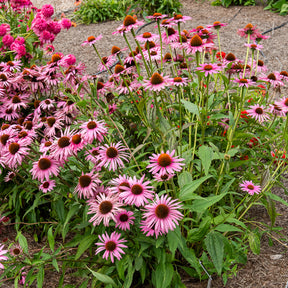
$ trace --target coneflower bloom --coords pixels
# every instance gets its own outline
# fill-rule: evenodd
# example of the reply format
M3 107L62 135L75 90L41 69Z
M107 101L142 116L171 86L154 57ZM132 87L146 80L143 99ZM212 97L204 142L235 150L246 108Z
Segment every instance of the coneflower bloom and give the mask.
M54 106L55 102L53 100L49 99L44 99L46 100L41 101L39 105L39 107L43 110L49 110L53 108L54 108Z
M187 55L188 54L194 54L197 52L203 52L205 48L211 48L215 45L212 43L210 43L204 42L198 34L196 34L191 38L190 42L185 45Z
M54 136L55 135L57 130L61 130L64 124L63 123L61 118L56 118L52 116L51 117L47 117L46 120L44 134L48 137Z
M92 172L84 174L82 171L82 175L79 177L78 184L76 187L74 192L77 193L78 193L79 198L89 198L94 196L94 192L97 188L98 184L102 182L101 181L99 178L99 175Z
M7 107L8 109L19 110L22 108L26 108L27 106L28 101L27 99L28 95L22 94L24 95L14 95L7 104Z
M70 157L73 153L73 151L71 143L71 139L72 135L70 131L69 132L69 128L70 127L66 128L64 132L62 130L61 133L61 137L55 140L53 144L51 145L50 150L50 154L53 158L58 160L62 160L66 161L68 157Z
M173 22L176 23L185 23L187 21L193 19L189 16L184 16L180 14L176 14L176 12L173 17L173 18L168 19L168 20Z
M134 224L133 220L136 218L133 216L133 212L124 210L122 210L115 215L116 223L115 227L125 231L128 230L130 230L130 224L132 225Z
M53 180L48 180L50 181L46 181L42 183L39 187L40 190L44 193L46 193L53 190L56 185L56 182Z
M210 63L208 64L200 64L199 63L200 67L197 67L196 70L200 71L205 73L205 77L209 76L207 75L217 74L221 69L222 68L217 65L217 64Z
M94 140L101 142L103 141L103 136L106 135L107 131L108 131L106 127L103 126L105 126L105 122L102 120L97 120L91 119L87 122L84 123L79 127L83 129L79 132L84 136L84 138L87 142L91 144L93 141Z
M186 86L188 83L188 78L183 78L179 76L177 77L175 77L171 79L171 84L177 86Z
M95 147L91 149L86 152L85 153L86 157L84 158L88 161L91 161L95 165L99 163L99 159L98 161L97 157L99 154L99 147Z
M245 43L244 46L248 47L253 51L258 50L259 51L264 47L262 45L255 43L251 43L253 44L249 43L251 44Z
M109 225L110 220L112 220L116 222L115 214L116 214L123 209L121 208L122 204L121 201L120 203L118 195L107 195L103 193L98 194L95 199L91 199L88 201L89 209L88 214L95 214L89 221L91 224L92 222L94 226L98 226L103 221L104 226L108 227Z
M279 77L279 73L270 73L269 75L260 77L258 77L262 80L269 82L274 88L278 86L284 86L284 84L281 80L282 77Z
M144 43L147 41L157 41L155 40L159 39L159 35L148 32L146 32L141 35L136 36L136 38L139 42Z
M137 18L134 17L130 15L127 15L124 19L123 24L116 29L118 30L112 33L113 34L121 33L119 34L123 35L123 33L127 33L127 32L131 31L131 30L143 25L145 23L142 21L138 21Z
M121 185L121 190L125 191L121 192L120 197L124 202L125 204L130 205L134 205L138 207L143 206L149 202L148 200L149 200L153 199L154 195L153 186L150 186L151 182L147 181L143 182L145 177L145 175L144 175L138 180L135 175L133 178L129 178L129 183L130 187L124 186L126 185Z
M175 29L171 28L167 28L167 30L166 31L162 33L162 39L164 43L169 44L170 42L174 42L178 40L179 36L178 30L177 32Z
M4 250L4 245L0 245L0 261L4 261L9 259L8 258L7 256L3 256L8 252L8 250ZM0 269L4 269L4 265L0 263Z
M12 108L8 108L3 105L4 106L0 107L0 119L6 119L4 120L9 121L19 118L19 114L14 110Z
M221 28L222 27L224 27L228 25L228 23L222 23L218 21L216 21L212 24L214 25L209 25L205 26L208 28L213 28L217 30Z
M8 174L4 177L4 181L7 182L11 181L12 180L16 177L16 173L12 171L8 172Z
M103 36L101 34L97 37L91 36L88 37L86 41L85 41L80 45L83 46L87 45L91 46L97 42L97 41L102 39Z
M269 104L270 108L270 113L273 113L271 114L281 117L285 117L286 115L287 109L286 105L284 108L282 105L276 104L276 102L272 104Z
M164 76L160 74L157 72L155 72L151 77L149 80L144 80L144 82L143 86L145 90L158 91L162 90L163 89L167 86L169 86L171 82L169 76Z
M23 253L23 251L20 245L18 244L14 244L10 249L9 251L11 256L16 257L17 257Z
M239 84L239 87L244 87L248 88L250 86L254 84L252 80L251 79L241 78L236 78L232 81Z
M22 162L25 157L25 156L29 154L29 148L22 144L21 140L17 141L19 142L11 142L7 148L7 149L2 155L6 165L12 169L16 168L19 164L20 166Z
M261 187L258 185L254 185L252 181L248 181L246 180L244 181L239 185L242 191L247 192L251 195L258 194L261 192Z
M110 55L107 57L102 57L102 60L98 66L97 70L100 71L104 71L108 69L106 68L110 69L108 68L113 65L115 61L115 59L116 59L114 55Z
M71 148L74 153L78 153L76 152L83 149L83 148L87 143L84 138L84 136L80 133L76 133L72 131L71 133L72 133L70 142Z
M162 19L168 16L169 15L159 13L155 12L157 13L152 14L154 15L146 16L146 18L151 19L157 20Z
M275 101L275 104L279 106L286 112L288 111L288 96L287 98L285 97L279 100L280 101Z
M262 105L256 104L248 107L252 109L247 109L248 116L249 116L253 118L261 123L265 121L270 120L270 116L267 113L266 109Z
M161 173L157 173L153 175L154 179L158 181L159 182L164 182L168 181L174 177L175 175L176 174Z
M258 29L256 29L256 26L254 26L250 23L248 24L243 28L238 30L237 32L241 37L245 37L247 38L249 34L251 40L255 40L257 37L257 33L259 33Z
M47 182L52 175L57 176L59 173L59 162L52 158L51 156L46 155L42 157L38 160L39 161L33 162L33 168L29 171L32 173L32 177L33 179L37 179L41 182L43 182L45 178Z
M120 193L124 192L123 186L130 188L129 179L129 177L125 175L120 175L116 178L113 179L108 183L113 186L111 187L110 188L110 193L116 193L120 194L120 198L121 198L121 194Z
M177 158L180 156L173 157L175 153L174 149L170 154L169 149L165 154L163 151L159 154L153 154L149 157L150 159L150 164L146 167L152 169L148 170L154 174L158 172L162 174L166 173L171 174L175 173L173 172L178 172L182 170L181 166L185 166L185 164L180 162L185 160L182 158Z
M149 61L151 57L151 61L160 61L161 59L161 49L160 47L156 47L154 48L152 49L154 50L149 50L149 51L147 50L143 53L144 57L147 61ZM149 55L150 53L150 57Z
M98 165L101 167L104 166L104 167L114 171L118 169L118 167L124 167L123 159L124 160L128 162L129 160L129 154L125 152L128 149L124 147L121 142L115 143L117 144L111 143L110 145L106 144L103 146L99 146L99 154L97 159L100 161Z
M127 242L126 240L122 239L120 239L121 235L121 234L114 231L111 235L110 237L107 232L103 234L98 236L101 242L97 242L96 245L99 246L96 251L95 254L96 256L100 251L105 251L102 258L108 260L109 256L111 258L111 262L114 263L114 257L116 257L119 261L122 257L121 253L122 254L126 254L125 253L122 249L123 248L129 248L125 245L121 243Z
M177 200L171 198L166 195L162 195L160 198L156 193L156 199L150 204L145 205L144 209L143 218L146 218L143 223L149 228L153 228L157 239L159 235L166 234L170 231L172 231L177 227L175 226L180 224L177 222L183 218L182 212L177 211L183 207Z

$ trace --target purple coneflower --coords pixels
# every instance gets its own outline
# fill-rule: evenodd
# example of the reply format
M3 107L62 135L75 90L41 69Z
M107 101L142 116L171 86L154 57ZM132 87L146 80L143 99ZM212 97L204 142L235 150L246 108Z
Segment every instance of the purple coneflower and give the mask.
M200 64L200 67L197 67L196 70L203 72L205 72L205 77L209 76L207 75L217 74L221 69L222 68L217 65L217 64L210 63L208 64Z
M252 43L252 44L245 43L244 46L248 47L253 51L257 50L259 51L264 47L261 45L256 43Z
M59 162L54 159L50 156L45 155L45 157L41 157L38 161L34 162L33 163L33 167L30 171L32 174L32 178L34 179L38 179L41 183L45 178L47 182L52 175L57 176L59 173Z
M244 181L239 185L242 191L247 192L251 195L258 194L261 192L261 187L258 185L254 185L252 181L248 181L246 180Z
M149 171L154 174L158 172L162 174L166 173L169 174L173 174L174 172L178 172L182 170L181 166L185 166L185 164L183 163L178 163L185 160L182 158L177 158L180 156L173 157L175 153L174 149L170 154L169 149L165 154L163 151L159 154L154 154L148 158L150 158L150 163L147 167L147 168L151 168Z
M173 22L176 23L185 23L187 21L192 19L192 17L188 16L184 16L180 14L176 14L176 12L173 17L173 18L168 19L168 20Z
M266 81L270 83L274 88L278 86L284 86L284 83L281 81L282 77L280 77L280 74L275 72L276 73L270 73L269 75L260 77L260 79Z
M91 36L88 37L86 41L85 41L80 45L83 46L87 45L91 46L97 42L97 41L102 39L102 35L101 34L97 37Z
M188 83L188 78L183 78L179 76L180 77L175 77L171 79L171 84L175 85L176 86L186 86Z
M163 89L167 86L170 85L170 80L169 76L165 76L158 74L160 73L155 72L151 77L149 80L144 80L145 83L143 85L144 89L147 90L155 91L159 91Z
M55 181L53 180L48 180L50 181L46 181L42 183L39 187L40 190L44 193L46 193L53 190L56 185Z
M166 234L170 231L174 230L178 224L178 221L184 216L177 210L182 208L182 205L174 199L174 200L166 195L162 195L160 198L156 193L156 199L152 203L145 206L144 211L143 218L147 218L143 221L148 228L153 228L155 232L156 238L160 235Z
M102 143L103 139L103 136L106 135L107 131L107 128L103 126L105 126L105 122L102 120L89 120L89 121L84 123L79 127L83 129L79 132L84 136L84 138L87 142L91 144L95 139Z
M98 176L99 176L97 173L95 174L92 172L84 174L82 171L82 175L79 177L78 184L76 187L74 192L77 193L79 198L89 198L94 196L94 192L97 188L98 184L102 182L101 181Z
M146 16L146 18L151 19L157 20L162 19L168 16L169 15L159 13L155 12L157 13L152 14L154 15Z
M127 15L124 19L123 24L116 29L118 30L112 33L113 34L119 34L123 35L123 34L128 32L131 31L131 30L143 25L145 23L142 21L138 21L137 18L134 17L130 15Z
M252 109L250 109L246 110L249 116L253 118L261 123L265 121L270 120L270 116L268 115L266 110L265 110L264 106L257 104L254 105L248 107Z
M119 167L124 167L124 165L123 160L124 160L128 162L129 160L129 154L125 152L128 149L123 146L121 142L115 143L117 144L111 143L110 145L106 144L104 146L100 146L99 148L99 152L98 159L100 160L99 165L100 167L104 166L104 167L114 171Z
M154 186L150 186L151 182L149 181L143 182L145 177L145 175L143 175L140 180L138 180L135 175L133 178L129 178L129 188L125 185L121 185L121 190L125 191L121 192L120 197L124 202L124 203L128 205L143 206L149 202L148 200L154 199L153 198L154 194L153 187Z
M111 258L111 262L114 263L114 257L116 257L119 261L122 257L121 254L125 254L125 252L121 249L124 248L129 248L125 245L121 243L127 242L126 240L122 239L120 239L121 235L121 234L114 231L110 236L109 236L107 232L103 234L98 236L101 242L97 242L96 245L99 246L96 251L95 255L104 250L105 250L103 256L107 261L109 257Z
M236 78L232 81L235 83L238 83L239 85L239 87L244 87L248 88L249 86L254 85L254 83L251 79L241 78Z
M145 43L147 41L156 41L159 37L159 35L148 32L146 32L141 35L136 36L136 39L140 42Z
M134 224L133 220L136 218L133 216L133 212L124 210L122 211L121 211L115 215L116 222L116 226L115 227L125 231L128 230L130 230L130 224L132 225Z
M13 142L9 143L9 147L8 145L6 152L4 149L3 157L6 165L12 169L15 169L19 164L20 166L22 162L25 157L25 156L29 154L29 148L22 144L20 140L17 142Z
M6 256L3 255L5 254L9 251L8 250L4 250L4 245L0 245L0 261L4 261L8 259L8 257ZM0 269L4 269L4 265L0 263Z
M168 181L174 177L176 175L174 174L170 174L166 173L162 174L161 173L157 173L153 175L154 179L158 181L159 182L164 182Z
M123 186L130 188L129 179L129 177L125 175L119 175L118 178L115 178L110 181L109 184L113 186L111 187L110 188L110 193L116 193L120 194L120 198L121 198L121 194L120 193L124 192Z
M169 44L170 42L174 42L178 40L179 36L179 35L178 31L177 31L171 27L172 28L167 28L167 30L161 34L162 38L162 39L165 44Z
M187 55L188 54L194 54L197 52L203 52L205 48L211 48L215 45L212 43L210 43L204 42L198 34L196 34L191 38L190 42L185 45Z
M97 195L95 199L91 199L88 201L89 209L88 214L94 214L94 215L89 221L91 224L92 222L94 226L99 225L103 221L104 226L108 227L109 225L110 220L112 220L116 222L115 214L122 210L121 206L123 205L120 201L119 203L119 199L118 195L107 195L103 193L101 193Z
M224 27L228 25L228 23L222 23L218 21L216 21L212 24L214 25L207 25L207 28L213 28L217 30L221 28L222 27Z

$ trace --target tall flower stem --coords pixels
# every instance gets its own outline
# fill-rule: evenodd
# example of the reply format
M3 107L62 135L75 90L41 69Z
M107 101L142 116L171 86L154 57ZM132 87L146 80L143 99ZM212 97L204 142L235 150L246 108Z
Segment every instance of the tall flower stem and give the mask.
M161 73L163 70L163 45L161 32L160 25L160 19L157 19L157 23L159 36L160 43L161 55L160 53L161 57Z
M107 68L107 66L101 57L95 45L94 44L92 45L95 51L101 62L105 67L108 73L109 72L111 76L113 74L110 69L108 66Z
M243 72L243 77L242 78L246 77L245 76L245 72L247 65L249 53L249 49L250 49L248 45L247 49L245 61ZM247 44L250 44L250 34L248 34Z

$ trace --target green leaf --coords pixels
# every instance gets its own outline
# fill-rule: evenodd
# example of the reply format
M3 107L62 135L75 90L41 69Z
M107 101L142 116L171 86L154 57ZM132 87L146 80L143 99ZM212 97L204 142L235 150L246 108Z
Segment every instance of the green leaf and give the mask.
M187 101L183 99L181 99L181 101L184 106L190 113L194 114L199 117L199 110L197 105L191 102Z
M213 155L213 151L211 147L205 146L200 146L198 153L200 159L202 163L205 173L206 177L208 175L209 169L212 161Z
M229 224L221 224L219 225L214 229L220 232L244 232L239 228Z
M204 241L207 248L207 250L210 256L218 274L219 275L221 275L222 270L223 266L224 252L224 246L223 237L225 238L223 235L218 232L214 231L211 231L206 237Z
M201 199L195 199L192 204L189 208L190 211L194 211L199 213L203 213L206 209L213 205L222 199L227 193L225 193L218 195L214 196L210 196L206 198L201 197Z
M168 235L167 233L168 245L169 249L171 252L174 258L175 255L175 252L178 246L179 238L179 237L176 232L172 231L169 231Z
M181 189L182 188L183 188L185 184L190 184L192 181L192 177L191 173L190 173L186 171L185 171L181 173L178 178L178 183Z
M135 260L135 270L138 271L142 268L143 262L143 258L141 255L140 257L136 257Z
M60 221L62 222L60 223L64 223L65 219L65 216L64 203L62 199L59 199L55 204L56 211Z
M96 239L98 237L95 235L88 235L82 239L78 247L78 249L75 256L75 260L79 259L82 254L89 248Z
M169 287L173 277L174 272L173 265L170 263L164 263L159 265L158 265L155 272L156 284L156 288L165 288Z
M208 179L212 177L212 175L207 175L209 176L205 176L198 179L189 184L184 185L182 189L180 189L180 194L179 196L180 200L185 201L193 199L195 199L195 196L201 197L192 193L197 190L200 185Z
M25 253L28 253L28 244L27 240L24 235L21 235L23 234L19 231L17 235L16 240L18 240L19 244Z
M50 227L48 231L48 236L47 234L49 246L52 252L54 251L54 247L55 241L53 233L53 227Z
M59 267L56 259L54 258L52 261L52 265L53 265L57 272L59 272Z
M287 202L279 196L271 193L272 192L266 192L266 195L270 197L271 199L281 203L287 206L288 206L288 202Z
M43 266L42 265L39 269L38 273L37 274L37 286L38 288L42 288L43 286L44 279L44 275L45 271Z
M269 215L271 222L271 226L274 226L276 219L277 215L278 215L276 211L275 203L267 194L266 198L267 202L266 205L266 209Z
M259 233L253 233L255 232L251 231L248 236L249 245L251 250L254 254L259 255L260 253L260 238L258 234Z
M208 232L210 228L211 222L211 218L209 217L205 217L201 222L199 226L199 228L195 228L188 231L188 234L187 239L190 243L194 243L203 240L205 236Z
M115 283L112 278L107 275L102 274L98 272L96 272L92 270L87 266L85 267L92 273L95 278L96 278L101 282L105 284L111 284L114 286L112 287L117 287Z
M63 226L63 228L64 230L66 226L70 220L76 213L78 211L79 211L80 208L78 204L73 206L72 206L68 212Z

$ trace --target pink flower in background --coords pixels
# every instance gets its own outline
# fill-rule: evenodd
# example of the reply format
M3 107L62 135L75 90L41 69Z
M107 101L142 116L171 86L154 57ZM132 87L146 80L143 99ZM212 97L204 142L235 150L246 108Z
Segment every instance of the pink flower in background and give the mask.
M3 261L8 260L8 257L3 255L7 254L8 250L4 250L4 245L0 245L0 261ZM0 269L4 269L4 265L0 263Z
M114 231L111 235L110 237L107 232L103 234L98 236L101 242L97 242L96 245L99 246L96 251L95 254L96 256L100 251L105 251L103 255L104 259L108 260L109 256L111 258L111 262L114 263L114 257L116 257L119 261L122 257L121 254L125 254L125 252L121 249L124 248L129 248L125 245L121 243L127 242L126 240L122 239L120 239L121 235L121 234Z
M246 180L244 181L239 185L242 191L247 192L251 195L258 194L261 192L261 187L258 185L254 185L252 181L248 181Z
M103 136L106 135L107 131L108 131L106 127L105 126L105 122L102 120L88 120L90 121L84 123L79 127L83 129L79 132L84 136L84 138L88 143L92 143L94 139L100 142L104 141L103 140Z
M40 190L44 193L46 193L53 190L56 185L55 181L53 180L48 180L50 181L46 181L42 183L39 187Z
M54 10L53 6L49 5L51 4L45 4L47 5L43 5L41 9L41 13L45 18L49 18L54 14Z
M217 65L217 64L210 63L208 64L200 64L200 67L197 67L196 70L203 72L205 72L205 77L209 76L207 75L217 74L221 69L222 68Z
M63 18L61 21L61 25L63 29L67 29L68 30L72 25L71 20L66 18Z
M125 231L128 230L130 230L130 224L132 225L134 224L133 220L136 218L133 216L133 212L124 210L122 211L121 211L115 215L116 222L116 226L115 227Z
M145 90L158 91L159 91L170 85L171 83L169 76L164 76L160 74L157 72L154 72L149 80L144 80L144 82L143 86Z
M251 108L246 110L249 116L253 118L261 123L265 121L270 120L270 116L268 115L266 110L263 105L256 104L248 107Z
M80 45L83 46L87 45L91 46L97 42L98 41L102 39L104 37L100 34L98 37L90 36L88 37L86 41L85 41Z
M38 161L34 162L33 163L33 168L29 171L32 173L32 177L33 179L37 179L41 182L43 182L45 178L47 182L51 176L57 176L59 173L59 162L52 158L51 156L45 155L45 157L41 157Z
M94 192L97 188L98 184L102 183L101 182L100 178L99 180L99 175L92 172L84 174L82 171L82 175L79 177L78 184L76 187L74 192L77 193L79 198L89 198L94 196Z

